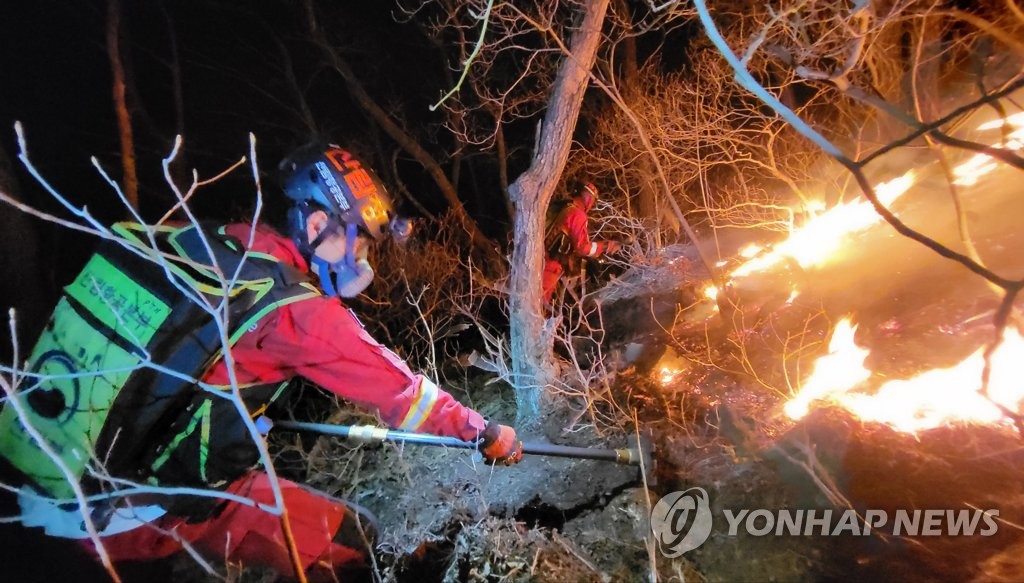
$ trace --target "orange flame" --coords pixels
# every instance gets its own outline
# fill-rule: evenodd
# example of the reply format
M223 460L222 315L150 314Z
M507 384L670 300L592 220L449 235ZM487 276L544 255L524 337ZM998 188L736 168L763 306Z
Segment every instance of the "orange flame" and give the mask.
M787 257L794 259L804 268L822 265L835 256L847 236L870 227L881 220L869 201L861 199L838 205L819 215L791 233L787 239L778 244L769 252L753 257L741 265L732 273L732 277L741 277L773 267ZM886 207L907 191L916 182L916 173L911 169L903 175L890 181L878 185L874 188L880 200Z
M847 236L870 227L882 220L868 201L862 199L838 205L818 215L803 226L792 231L788 238L768 252L757 254L762 248L752 244L743 249L739 254L748 260L731 273L732 277L741 277L772 268L788 257L794 259L804 268L819 266L834 258L843 241ZM992 146L1016 151L1024 148L1024 111L1007 117L983 123L976 128L980 131L1003 130L999 142ZM976 154L953 169L954 183L958 185L973 185L982 177L996 169L1000 163L987 155ZM881 203L887 207L913 186L917 180L917 174L912 169L901 176L875 186L875 191Z
M953 169L954 184L965 186L973 185L983 176L995 170L1000 163L986 154L976 154ZM993 145L994 148L1004 148L1016 151L1024 147L1024 111L1006 118L984 123L978 126L978 130L989 130L1001 128L1014 129L1007 132L1003 139L1002 145L998 144Z
M829 344L828 354L817 359L810 377L806 380L795 398L786 403L785 412L793 419L800 419L808 413L812 402L829 398L834 395L845 393L869 378L871 372L862 365L869 352L857 346L854 342L855 326L851 326L850 320L847 318L840 321L834 331Z
M889 380L871 394L857 390L873 373L863 365L870 351L855 345L855 328L848 318L839 322L830 339L828 353L815 361L812 372L795 396L784 405L785 412L792 420L806 416L814 403L823 401L842 406L863 420L886 424L900 431L911 433L954 423L1003 423L1009 421L1000 408L1019 413L1024 402L1024 388L1019 363L1024 361L1024 340L1016 330L1007 329L1002 342L992 357L987 397L980 394L984 357L982 348L953 367L927 371L909 379ZM837 257L846 237L875 225L882 220L868 201L862 199L836 206L819 214L798 229L792 230L788 238L767 251L753 243L737 253L745 261L729 275L734 279L771 269L791 258L804 268L820 266ZM1010 116L979 124L977 131L1001 130L992 147L1013 150L1024 150L1024 111ZM953 168L954 184L972 185L999 167L999 163L986 154L976 154ZM919 178L913 169L897 178L877 185L875 191L881 203L888 206L909 190ZM713 284L703 289L706 299L714 300L720 291ZM795 287L786 303L792 303L799 293ZM672 370L663 370L666 380Z
M1024 392L1019 365L1024 356L1024 339L1015 330L1007 329L1002 342L992 356L987 399L979 392L984 364L984 349L980 349L956 365L948 368L930 370L912 378L888 381L871 394L855 391L856 387L868 379L871 373L862 365L869 352L853 343L853 331L848 320L843 320L836 328L829 346L829 353L816 361L813 373L796 396L785 405L785 412L793 419L803 418L814 401L827 401L842 406L861 419L886 424L899 431L911 433L946 425L961 423L993 424L1006 420L997 404L1015 412L1019 411Z

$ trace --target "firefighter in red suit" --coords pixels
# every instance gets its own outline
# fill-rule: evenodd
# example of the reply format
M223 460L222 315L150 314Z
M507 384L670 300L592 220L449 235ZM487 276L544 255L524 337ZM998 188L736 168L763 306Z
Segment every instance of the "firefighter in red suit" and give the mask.
M238 386L263 385L301 376L350 402L377 413L391 427L477 441L486 461L511 464L521 459L521 444L512 428L484 420L479 413L463 405L424 376L413 373L401 359L373 339L334 294L297 301L278 308L245 333L232 349ZM316 272L324 289L336 293L346 287L345 275L357 257L366 258L361 247L389 235L407 235L408 225L395 219L387 194L377 177L344 150L333 146L299 153L282 163L285 191L295 204L289 212L290 239L267 227L258 226L248 251L267 254L304 272ZM228 560L269 566L286 575L294 572L278 516L247 504L228 502L207 519L197 522L168 513L149 524L101 539L114 561L156 559L181 551L185 543L206 553L223 556ZM365 561L374 530L372 515L359 507L283 479L279 481L303 568L314 577ZM262 471L250 470L226 486L226 492L273 506L274 498L268 478ZM206 373L203 380L216 386L229 383L227 365L219 360ZM233 224L226 227L227 234L245 242L250 241L251 224Z
M588 229L588 215L598 199L598 191L594 183L587 183L580 194L571 201L557 216L546 232L545 241L546 256L542 284L544 302L549 305L560 278L570 265L579 258L594 258L619 251L622 246L616 241L591 241Z

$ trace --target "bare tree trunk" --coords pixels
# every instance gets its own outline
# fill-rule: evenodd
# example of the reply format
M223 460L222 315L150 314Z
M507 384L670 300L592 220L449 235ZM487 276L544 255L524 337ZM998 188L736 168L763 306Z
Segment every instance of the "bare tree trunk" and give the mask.
M128 202L135 209L139 209L138 198L138 183L134 153L134 143L130 117L126 102L125 78L124 69L121 61L119 45L120 19L121 13L120 0L108 0L107 23L106 37L108 57L110 62L113 80L113 99L118 122L123 172L123 189Z
M567 160L573 135L588 82L589 71L593 66L601 39L601 30L609 0L588 0L584 5L581 24L572 37L569 48L570 54L560 66L546 112L538 146L529 169L510 186L509 195L516 207L514 222L514 245L509 289L512 361L518 408L517 424L521 427L533 425L539 418L543 388L552 378L550 359L551 337L545 338L541 310L541 280L544 225L546 210Z

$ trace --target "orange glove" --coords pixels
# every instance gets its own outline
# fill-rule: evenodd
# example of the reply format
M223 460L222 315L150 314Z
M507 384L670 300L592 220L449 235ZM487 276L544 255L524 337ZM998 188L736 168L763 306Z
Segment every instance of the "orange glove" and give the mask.
M522 457L522 442L517 439L515 430L511 427L493 422L488 423L483 432L478 448L487 463L492 464L501 463L506 466L518 463Z
M622 249L621 244L617 241L612 240L606 243L606 248L605 253L610 254L616 253Z

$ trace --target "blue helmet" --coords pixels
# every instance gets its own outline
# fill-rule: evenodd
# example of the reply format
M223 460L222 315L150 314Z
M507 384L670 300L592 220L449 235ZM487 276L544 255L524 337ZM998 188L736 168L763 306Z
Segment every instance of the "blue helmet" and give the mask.
M306 219L312 211L322 209L334 220L347 226L352 225L379 242L391 232L391 222L396 218L391 198L379 177L369 167L365 166L348 151L334 145L325 148L305 148L287 158L279 165L284 191L296 203L289 215L292 230L297 239L304 237Z

